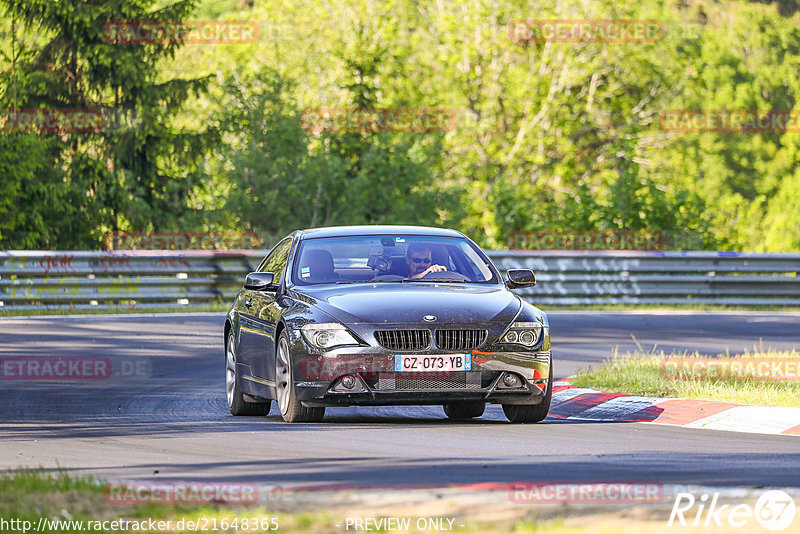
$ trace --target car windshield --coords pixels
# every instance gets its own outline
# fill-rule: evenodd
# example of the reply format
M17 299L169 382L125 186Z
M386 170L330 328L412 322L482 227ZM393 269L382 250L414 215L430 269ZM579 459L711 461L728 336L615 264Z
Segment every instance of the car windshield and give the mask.
M382 282L390 283L419 282L500 283L498 278L482 251L466 239L455 237L438 237L407 235L371 235L343 237L312 238L301 241L293 271L293 282L298 285L310 285L339 283Z

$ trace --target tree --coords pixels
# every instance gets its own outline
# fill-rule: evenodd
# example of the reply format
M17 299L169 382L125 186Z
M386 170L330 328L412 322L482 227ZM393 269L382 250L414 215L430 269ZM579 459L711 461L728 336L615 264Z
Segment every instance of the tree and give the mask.
M144 44L122 44L109 37L108 24L120 21L181 21L195 9L196 0L184 0L156 10L156 0L101 1L97 0L0 0L0 4L26 31L43 33L42 41L22 62L14 64L14 77L18 81L14 102L10 101L8 87L3 93L4 108L88 109L102 111L104 126L92 132L72 131L39 132L40 138L49 148L49 159L41 164L46 168L59 169L59 180L47 181L54 190L47 205L39 204L35 195L19 197L18 207L46 219L45 211L54 210L64 218L48 233L36 233L35 247L95 247L104 231L123 229L142 230L175 228L188 213L188 196L197 183L196 165L208 145L214 142L215 133L183 130L173 126L173 120L189 96L204 91L208 78L161 80L160 60L173 57L181 42L152 42Z
M223 208L217 212L217 218L244 229L258 231L268 240L297 228L341 224L437 224L440 214L440 198L435 189L436 177L431 174L437 156L433 149L402 133L385 132L372 134L345 132L324 132L318 135L303 128L303 111L294 102L295 84L267 67L252 75L228 78L225 85L225 97L218 126L226 141L221 151L223 166L215 171L228 183Z

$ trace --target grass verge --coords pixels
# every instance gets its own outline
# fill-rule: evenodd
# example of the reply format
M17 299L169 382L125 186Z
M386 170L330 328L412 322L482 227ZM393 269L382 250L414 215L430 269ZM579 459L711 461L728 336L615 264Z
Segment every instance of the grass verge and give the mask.
M303 510L304 494L296 495L297 512L287 508L287 502L279 512L265 504L235 507L220 505L174 505L120 506L106 501L103 482L89 477L74 477L64 472L50 473L43 470L18 470L0 474L0 518L6 522L2 532L35 532L43 517L47 521L39 532L79 533L94 532L176 532L215 531L230 532L339 533L356 529L345 529L347 518L410 518L410 529L390 530L373 527L368 530L388 532L437 532L437 528L419 529L418 518L453 519L451 527L442 529L467 534L513 532L539 532L551 534L584 533L622 533L649 534L667 532L666 521L668 509L632 507L584 510L567 506L552 507L549 513L538 507L513 505L504 497L498 503L487 505L480 519L459 514L457 502L418 502L400 509L381 502L362 503L356 508L326 507L323 501L311 511ZM137 528L115 529L110 526L113 521L137 521ZM168 528L149 528L149 521L172 521ZM254 519L267 528L251 528ZM514 508L514 514L503 514L509 506ZM247 518L249 528L242 528L241 521ZM191 520L198 528L186 528ZM239 520L238 529L232 526L234 520ZM108 526L97 528L107 521Z
M698 353L653 351L647 353L641 349L621 356L616 354L599 367L582 371L571 381L574 386L642 396L674 397L733 403L748 405L796 407L800 405L800 382L795 371L800 363L800 352L795 350L777 351L758 349L735 355L723 354L712 357ZM760 364L767 363L771 366L776 361L782 362L783 370L795 370L793 376L756 376L745 371L748 367L758 369ZM705 367L704 372L673 372L669 366L672 362L685 362L690 369L696 362ZM715 368L729 369L736 363L741 364L742 371L718 373L707 370L712 364Z

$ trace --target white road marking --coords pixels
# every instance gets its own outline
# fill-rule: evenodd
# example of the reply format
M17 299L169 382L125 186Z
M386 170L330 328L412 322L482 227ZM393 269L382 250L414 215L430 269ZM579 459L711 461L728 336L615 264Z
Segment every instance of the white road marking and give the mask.
M737 406L685 425L685 427L735 431L739 432L776 434L800 424L800 407L777 407Z

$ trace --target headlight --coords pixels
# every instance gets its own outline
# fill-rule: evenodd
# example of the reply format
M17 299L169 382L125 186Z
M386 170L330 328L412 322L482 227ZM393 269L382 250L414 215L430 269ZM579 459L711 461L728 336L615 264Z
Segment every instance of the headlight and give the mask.
M542 324L538 322L518 322L512 324L506 332L500 339L500 343L505 343L522 345L528 347L533 347L539 342L542 332Z
M319 324L309 324L302 327L301 330L303 336L309 344L316 348L324 350L339 346L350 345L360 345L354 337L344 325L336 323L321 323Z

